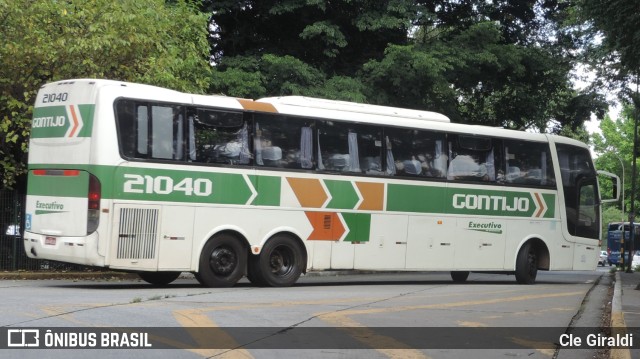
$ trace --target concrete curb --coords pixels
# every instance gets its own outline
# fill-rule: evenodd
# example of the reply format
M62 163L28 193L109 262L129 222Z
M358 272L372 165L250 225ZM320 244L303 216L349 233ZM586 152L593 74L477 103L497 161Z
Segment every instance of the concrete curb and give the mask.
M622 335L626 334L626 325L622 308L622 285L620 273L616 271L615 276L615 283L611 309L610 328L611 326L611 335L615 335L617 334ZM631 359L631 351L627 348L610 348L610 359Z

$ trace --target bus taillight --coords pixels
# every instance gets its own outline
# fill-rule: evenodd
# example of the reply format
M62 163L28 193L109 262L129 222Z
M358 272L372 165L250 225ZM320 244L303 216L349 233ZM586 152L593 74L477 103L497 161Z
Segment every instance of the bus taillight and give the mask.
M99 223L100 206L101 192L101 185L99 179L93 175L89 175L88 208L87 233L91 233L97 230Z

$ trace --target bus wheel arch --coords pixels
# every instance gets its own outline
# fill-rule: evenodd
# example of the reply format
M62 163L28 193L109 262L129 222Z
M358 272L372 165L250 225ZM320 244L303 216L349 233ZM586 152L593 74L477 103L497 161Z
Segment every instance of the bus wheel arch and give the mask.
M203 285L209 287L232 287L246 272L249 248L246 238L238 232L226 230L216 233L209 238L202 249L199 260L198 270L195 274L197 280Z
M295 234L288 232L280 232L271 236L264 244L259 254L250 256L248 261L247 276L253 284L261 286L284 287L293 285L302 273L306 272L306 266L308 256L306 248L302 240Z
M515 272L517 282L521 284L531 284L535 283L538 269L547 270L550 268L550 256L548 248L544 241L538 238L531 238L524 242L519 249L516 257Z
M161 271L159 272L138 272L139 277L146 282L155 286L165 286L171 283L175 280L180 276L181 272L173 272L175 271L169 272Z

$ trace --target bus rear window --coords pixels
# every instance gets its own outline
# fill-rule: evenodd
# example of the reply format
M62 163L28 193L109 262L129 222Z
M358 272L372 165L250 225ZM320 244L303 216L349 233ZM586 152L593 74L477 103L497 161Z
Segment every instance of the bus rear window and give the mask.
M182 106L140 102L131 100L118 100L115 105L119 141L121 152L127 158L148 159L183 160L185 151L184 146L184 123Z

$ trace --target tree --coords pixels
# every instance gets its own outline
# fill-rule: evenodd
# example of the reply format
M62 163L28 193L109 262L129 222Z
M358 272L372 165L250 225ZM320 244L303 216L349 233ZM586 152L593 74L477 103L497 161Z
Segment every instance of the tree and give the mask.
M544 0L513 1L501 0L488 2L480 0L464 1L439 0L426 2L405 0L393 1L340 0L327 3L313 0L257 1L228 1L206 1L206 8L212 11L211 28L212 55L215 65L211 91L237 96L256 97L297 94L437 111L447 114L453 121L546 132L550 121L556 124L551 131L558 132L569 126L574 134L594 112L603 116L605 105L600 96L590 91L576 92L570 82L574 59L568 46L575 46L560 30L559 20L567 9L562 3Z
M637 1L619 0L581 0L579 3L582 11L583 19L586 23L584 34L586 38L585 42L589 45L591 63L599 73L599 77L609 82L611 86L616 86L624 91L623 95L628 94L627 86L630 81L636 81L640 71L640 13Z
M207 89L210 69L208 61L207 17L186 0L176 0L168 4L161 0L125 0L121 1L97 0L90 3L78 0L58 1L0 0L0 35L3 40L0 46L0 139L1 188L15 186L18 177L26 172L25 159L33 101L40 86L46 82L69 78L104 78L147 83L187 91L202 93Z
M599 125L603 135L597 133L593 134L593 143L596 156L595 162L596 168L618 174L624 183L625 198L623 199L624 209L628 210L630 208L632 180L631 164L633 157L634 126L633 119L633 107L626 104L617 119L606 115ZM640 208L639 206L640 202L636 201L636 208ZM623 171L625 175L623 179L622 175ZM624 164L624 172L622 167Z

